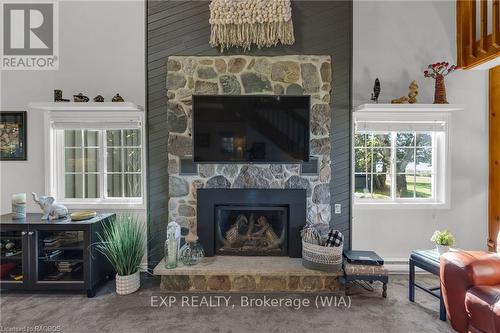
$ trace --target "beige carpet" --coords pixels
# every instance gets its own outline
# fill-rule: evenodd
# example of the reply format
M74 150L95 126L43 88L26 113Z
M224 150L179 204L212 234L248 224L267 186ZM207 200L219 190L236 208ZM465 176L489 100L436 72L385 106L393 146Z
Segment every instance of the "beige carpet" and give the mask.
M349 303L349 299L337 297L338 306L315 307L315 295L267 295L275 298L284 297L302 301L306 298L311 301L310 306L298 310L288 307L284 304L280 307L240 307L241 296L262 299L263 295L233 295L228 307L210 307L192 308L182 305L182 296L187 294L168 295L159 291L159 281L154 278L143 277L143 287L138 293L121 297L114 293L114 282L110 282L101 288L95 298L87 299L85 295L48 292L34 294L3 291L0 300L0 320L3 331L13 327L55 326L61 332L223 332L353 332L452 332L448 323L440 321L438 317L438 300L418 290L415 303L408 302L407 276L391 276L388 291L388 299L381 298L381 286L375 283L373 293L354 285L349 308L342 302ZM176 296L177 303L171 306L151 307L152 295L153 303L160 304L160 296ZM420 276L416 278L431 284L437 284L436 277ZM228 296L223 294L213 294L213 296ZM221 305L226 303L220 297ZM217 300L213 297L212 302Z

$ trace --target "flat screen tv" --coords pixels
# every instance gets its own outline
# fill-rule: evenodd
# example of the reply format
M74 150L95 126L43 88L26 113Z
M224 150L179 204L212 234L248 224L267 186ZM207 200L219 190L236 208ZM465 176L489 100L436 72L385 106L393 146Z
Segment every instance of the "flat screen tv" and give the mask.
M193 127L194 147L193 158L195 162L216 163L294 163L309 160L310 114L310 96L278 96L256 95L235 96L223 95L195 95L193 99Z

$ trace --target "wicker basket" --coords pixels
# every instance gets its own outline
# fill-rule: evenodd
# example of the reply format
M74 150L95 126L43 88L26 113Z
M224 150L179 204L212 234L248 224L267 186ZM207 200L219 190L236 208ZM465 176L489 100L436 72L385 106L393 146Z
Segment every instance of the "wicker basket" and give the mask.
M125 276L121 276L117 274L116 275L116 290L117 294L121 295L125 295L130 294L136 291L140 288L140 271L138 270L137 272L130 275Z
M342 256L343 249L343 245L336 247L327 247L309 243L302 241L302 260L303 266L309 269L319 270L323 271L332 272L337 272L341 270L343 257Z

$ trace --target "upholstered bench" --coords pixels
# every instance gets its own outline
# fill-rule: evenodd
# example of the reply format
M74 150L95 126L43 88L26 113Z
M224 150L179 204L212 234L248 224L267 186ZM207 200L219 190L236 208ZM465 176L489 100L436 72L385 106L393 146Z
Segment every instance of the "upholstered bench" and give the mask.
M380 281L383 285L382 297L387 297L388 271L383 265L372 265L352 264L344 260L344 277L341 278L341 280L345 285L349 282L358 281L369 281L367 282ZM345 293L348 293L347 289Z

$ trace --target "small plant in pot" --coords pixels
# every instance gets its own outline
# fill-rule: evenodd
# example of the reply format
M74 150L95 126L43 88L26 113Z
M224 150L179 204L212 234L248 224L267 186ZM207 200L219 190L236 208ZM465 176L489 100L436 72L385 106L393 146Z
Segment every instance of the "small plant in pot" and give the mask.
M126 214L118 215L112 223L106 226L98 236L100 241L97 245L97 250L103 254L110 262L116 272L116 293L123 295L132 293L140 289L140 265L144 254L146 241L144 229L140 224L137 217Z
M441 255L449 251L450 247L454 244L455 240L453 235L447 230L436 230L432 236L431 241L435 242L437 251Z

